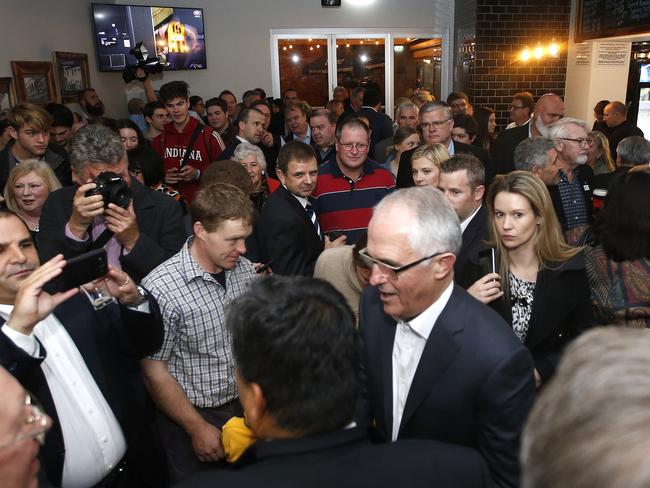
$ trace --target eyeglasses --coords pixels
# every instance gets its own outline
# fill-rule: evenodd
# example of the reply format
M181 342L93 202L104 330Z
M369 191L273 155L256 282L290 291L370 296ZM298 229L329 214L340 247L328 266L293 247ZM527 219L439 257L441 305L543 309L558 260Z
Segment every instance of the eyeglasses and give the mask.
M578 138L580 139L572 138L564 138L562 137L558 139L572 141L577 143L580 146L591 146L593 142L593 140L589 138Z
M433 127L438 128L444 125L451 120L453 119L449 118L444 120L438 121L428 122L424 123L420 123L420 127L424 129L428 129Z
M526 108L525 106L520 106L512 105L512 104L508 107L512 110L514 110Z
M31 439L35 439L40 445L44 445L45 441L45 435L50 426L47 415L45 414L41 405L34 400L28 392L25 396L24 404L29 413L25 417L18 434L14 440L0 446L0 451L12 447L21 442Z
M410 263L401 266L397 266L386 263L371 256L367 252L367 248L363 248L358 253L364 263L370 268L376 263L382 272L395 276L410 269L423 262L443 254L445 252L439 252L429 255Z
M357 151L362 152L368 149L369 145L368 144L360 143L342 143L339 139L339 144L347 151L351 151L354 147Z

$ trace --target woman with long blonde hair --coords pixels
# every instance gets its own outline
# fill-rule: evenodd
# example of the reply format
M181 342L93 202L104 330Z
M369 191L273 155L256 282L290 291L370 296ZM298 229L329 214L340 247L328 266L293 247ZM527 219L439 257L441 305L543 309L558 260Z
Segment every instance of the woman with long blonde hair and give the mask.
M542 181L527 171L515 171L505 175L498 175L490 188L487 200L490 235L490 245L494 246L497 263L496 272L487 274L475 282L467 291L483 303L491 303L510 325L517 336L529 348L535 363L535 375L538 386L553 374L564 346L591 323L591 308L588 281L581 249L568 246L564 240L548 191Z

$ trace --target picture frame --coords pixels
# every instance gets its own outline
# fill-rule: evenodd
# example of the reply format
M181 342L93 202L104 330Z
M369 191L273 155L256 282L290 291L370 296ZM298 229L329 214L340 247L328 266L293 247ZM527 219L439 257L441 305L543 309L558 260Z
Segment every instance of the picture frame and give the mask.
M54 60L62 103L73 103L77 101L77 97L80 91L90 87L90 81L88 61L88 56L84 53L79 53L55 51L53 54Z
M52 62L32 61L11 61L12 71L14 76L17 99L21 102L27 102L42 106L52 102L58 102L53 67Z
M16 97L13 83L13 79L10 77L0 77L0 113L8 110L14 106L16 102Z

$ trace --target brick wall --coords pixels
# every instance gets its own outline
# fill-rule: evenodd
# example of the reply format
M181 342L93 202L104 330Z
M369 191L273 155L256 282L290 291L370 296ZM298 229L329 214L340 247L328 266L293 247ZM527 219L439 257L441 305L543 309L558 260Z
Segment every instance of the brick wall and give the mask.
M481 105L493 108L497 111L498 128L502 130L509 121L508 106L512 99L513 94L519 91L530 91L536 99L543 94L549 92L564 95L567 59L566 55L571 4L571 0L476 0L476 32L475 59L470 68L468 91L475 105ZM547 44L553 39L561 46L560 55L556 58L537 60L533 58L525 63L518 60L519 53L526 46L532 50L540 43Z

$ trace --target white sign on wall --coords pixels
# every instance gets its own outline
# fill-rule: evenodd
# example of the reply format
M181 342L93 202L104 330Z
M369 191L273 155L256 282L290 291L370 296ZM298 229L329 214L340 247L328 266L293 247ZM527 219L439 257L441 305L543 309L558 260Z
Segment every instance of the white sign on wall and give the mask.
M629 42L605 41L607 42L598 42L597 53L597 64L603 66L621 66L627 64L627 58L631 48L631 43Z

